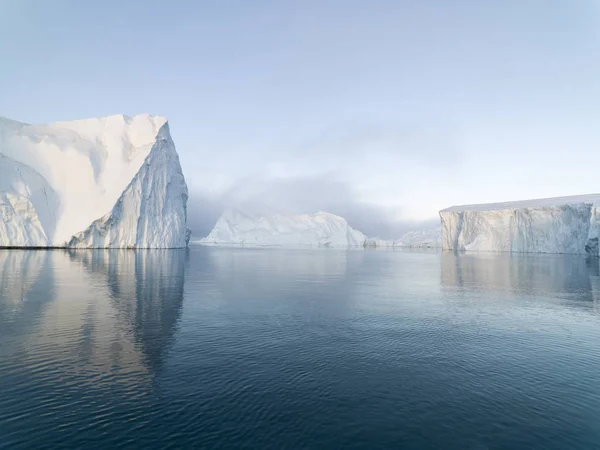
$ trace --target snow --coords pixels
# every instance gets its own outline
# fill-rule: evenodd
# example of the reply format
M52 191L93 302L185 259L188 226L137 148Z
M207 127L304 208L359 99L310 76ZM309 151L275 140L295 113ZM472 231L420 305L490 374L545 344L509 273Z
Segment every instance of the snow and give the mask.
M236 209L232 209L224 212L209 235L199 242L203 244L210 244L256 246L307 246L330 247L363 247L367 237L361 232L350 227L344 218L325 212L318 212L314 214L284 214L256 215L248 214Z
M183 247L189 235L185 226L186 216L187 189L166 119L160 117L144 114L131 117L121 115L42 125L31 125L0 118L0 211L3 223L0 227L0 246L16 246L137 247Z
M449 249L479 251L530 252L539 253L566 253L598 255L598 230L600 214L598 208L599 194L586 195L478 205L457 206L440 211L442 227L442 248Z
M58 195L40 174L24 165L5 157L0 154L0 218L0 236L1 242L8 242L13 246L47 246L54 233L56 214L59 204Z

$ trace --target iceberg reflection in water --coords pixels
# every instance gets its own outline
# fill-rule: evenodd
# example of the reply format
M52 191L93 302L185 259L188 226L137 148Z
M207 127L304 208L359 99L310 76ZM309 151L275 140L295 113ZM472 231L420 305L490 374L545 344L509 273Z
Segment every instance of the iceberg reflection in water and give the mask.
M442 252L442 285L447 288L454 287L464 292L483 291L490 293L503 293L530 299L537 298L546 302L550 299L563 301L574 307L580 306L589 307L588 301L597 306L600 296L600 270L598 258L575 255L522 254L514 253L466 253Z
M181 313L187 250L102 250L38 251L0 250L0 279L2 283L0 294L0 313L13 318L0 333L4 337L2 348L5 355L17 355L27 361L33 357L40 371L51 382L52 376L64 376L66 372L85 373L89 383L119 376L120 372L137 372L141 376L150 375L161 367L162 360L170 345ZM30 354L28 349L38 349L38 353ZM9 366L10 361L4 361L4 366Z

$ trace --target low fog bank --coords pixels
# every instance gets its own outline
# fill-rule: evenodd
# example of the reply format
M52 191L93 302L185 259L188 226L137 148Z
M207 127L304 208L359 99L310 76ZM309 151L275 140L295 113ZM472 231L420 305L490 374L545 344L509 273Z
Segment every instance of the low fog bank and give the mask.
M193 239L199 239L208 235L223 212L229 208L237 208L251 215L279 213L297 214L324 211L344 217L352 227L361 231L367 236L388 239L398 238L408 231L433 228L439 225L439 218L435 217L425 221L396 220L399 211L360 201L354 193L349 183L323 176L309 177L262 179L247 179L239 181L227 191L216 195L190 190L188 205L188 226L192 231Z

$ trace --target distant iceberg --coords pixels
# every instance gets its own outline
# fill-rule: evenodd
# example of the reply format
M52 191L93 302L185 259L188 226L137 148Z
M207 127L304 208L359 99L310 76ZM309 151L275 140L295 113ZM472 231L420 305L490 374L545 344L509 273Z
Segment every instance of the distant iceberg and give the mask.
M387 240L375 238L368 238L364 246L371 247L383 248L390 247L417 248L441 248L441 227L434 227L426 229L415 230L404 233L399 239L393 240Z
M186 226L186 208L188 191L166 119L145 114L132 117L119 115L101 118L56 123L45 125L31 125L0 118L0 247L150 248L186 247L190 232Z
M318 212L314 214L249 214L237 209L229 209L223 213L208 236L198 242L202 244L221 245L268 246L290 247L295 246L332 247L342 248L353 247L372 247L379 248L402 247L441 247L441 232L439 228L409 232L396 240L386 240L375 238L367 238L362 232L351 227L344 218L327 212Z
M282 214L256 215L248 214L236 209L231 209L224 212L209 235L198 242L205 244L235 245L256 246L306 246L329 247L363 247L367 237L361 232L352 228L343 217L324 212L318 212L314 214Z
M485 251L586 254L598 256L598 245L600 213L598 209L600 194L585 195L488 204L456 206L440 211L442 230L442 248L447 249Z

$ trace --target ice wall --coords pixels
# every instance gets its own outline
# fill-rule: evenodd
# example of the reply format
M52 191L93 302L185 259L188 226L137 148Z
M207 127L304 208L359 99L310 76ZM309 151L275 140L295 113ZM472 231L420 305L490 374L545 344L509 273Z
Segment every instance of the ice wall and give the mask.
M440 211L442 231L442 248L449 249L473 251L525 252L540 253L566 253L598 255L598 227L600 194L587 195L491 204L456 206Z

